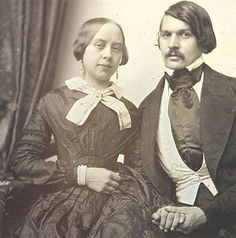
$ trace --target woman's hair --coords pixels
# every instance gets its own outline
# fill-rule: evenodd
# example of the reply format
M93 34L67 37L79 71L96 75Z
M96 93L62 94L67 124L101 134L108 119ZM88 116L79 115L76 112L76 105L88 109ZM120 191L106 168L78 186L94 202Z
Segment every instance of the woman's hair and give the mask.
M208 53L212 51L216 46L216 39L211 20L209 15L205 9L194 3L190 1L181 1L169 7L169 9L165 11L165 15L169 15L186 23L191 27L191 30L195 37L196 37L198 44L202 49L203 53ZM162 20L160 26L159 30L161 31L162 24Z
M116 22L108 18L94 18L87 21L80 27L79 32L74 43L74 55L77 60L82 60L86 47L89 45L96 34L104 24L109 23L115 24L120 30L122 35L123 41L122 55L122 59L120 65L124 65L127 63L128 59L128 53L127 48L125 43L125 39L123 31L120 25Z

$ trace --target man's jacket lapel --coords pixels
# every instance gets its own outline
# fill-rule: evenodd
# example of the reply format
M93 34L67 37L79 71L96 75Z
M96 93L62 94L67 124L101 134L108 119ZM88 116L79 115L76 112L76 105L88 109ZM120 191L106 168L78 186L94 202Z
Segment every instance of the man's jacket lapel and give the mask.
M142 113L142 118L141 139L142 143L141 144L141 154L143 161L143 165L146 173L152 183L156 188L159 193L171 199L173 194L171 188L172 183L161 167L157 153L158 147L157 148L156 138L157 128L159 117L160 106L162 94L164 88L165 78L163 77L154 91L144 100L140 106L140 110Z

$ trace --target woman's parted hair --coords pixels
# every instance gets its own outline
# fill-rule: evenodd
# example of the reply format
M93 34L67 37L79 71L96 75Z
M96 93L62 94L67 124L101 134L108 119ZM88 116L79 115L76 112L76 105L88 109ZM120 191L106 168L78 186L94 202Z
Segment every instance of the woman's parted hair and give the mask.
M216 39L211 20L209 15L205 9L195 3L194 3L190 1L181 1L169 7L169 9L165 11L165 15L169 15L186 23L191 27L191 30L195 37L196 37L198 44L202 49L203 53L208 53L215 49L216 45ZM161 31L162 22L161 22L159 31L160 29Z
M78 61L82 59L86 48L91 42L93 38L103 25L107 23L111 23L116 25L120 30L122 35L123 41L122 55L122 59L120 65L124 65L127 63L128 59L128 51L125 42L125 37L122 29L120 25L116 22L112 20L113 19L98 17L100 18L94 18L87 21L80 27L79 32L74 43L74 50L73 52L75 57Z

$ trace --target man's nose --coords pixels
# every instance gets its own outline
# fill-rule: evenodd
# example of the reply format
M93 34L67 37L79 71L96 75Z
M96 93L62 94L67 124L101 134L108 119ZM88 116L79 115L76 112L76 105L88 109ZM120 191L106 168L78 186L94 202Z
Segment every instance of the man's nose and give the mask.
M177 35L176 34L172 34L169 41L169 49L179 48L179 40Z

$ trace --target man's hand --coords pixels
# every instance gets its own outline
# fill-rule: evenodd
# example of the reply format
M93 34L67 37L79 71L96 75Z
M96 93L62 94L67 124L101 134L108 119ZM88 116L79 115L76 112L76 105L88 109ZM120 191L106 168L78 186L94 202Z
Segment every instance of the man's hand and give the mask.
M198 207L174 207L168 206L164 209L168 212L180 212L184 214L185 214L185 218L186 218L184 223L180 225L176 228L176 231L179 231L185 234L187 234L198 228L201 225L207 222L207 219L203 211Z
M91 168L87 168L86 179L85 184L91 189L97 192L100 192L109 193L113 191L118 187L119 187L119 182L121 179L121 178L118 173L115 173L109 170L102 168L95 168L89 167Z
M152 217L153 218L152 222L157 225L159 225L159 227L160 229L165 231L166 232L170 230L171 231L175 230L179 225L180 224L184 223L185 219L185 215L183 213L175 212L170 212L166 211L165 207L158 209L158 211L153 214Z
M196 207L184 207L166 206L161 209L161 214L164 214L160 216L159 221L160 226L162 226L165 231L171 230L172 231L173 230L181 232L185 234L187 234L198 228L201 225L207 222L207 219L204 213L200 208ZM175 216L172 215L177 213L182 214L184 214L185 218L184 222L179 222L176 226L176 221Z

